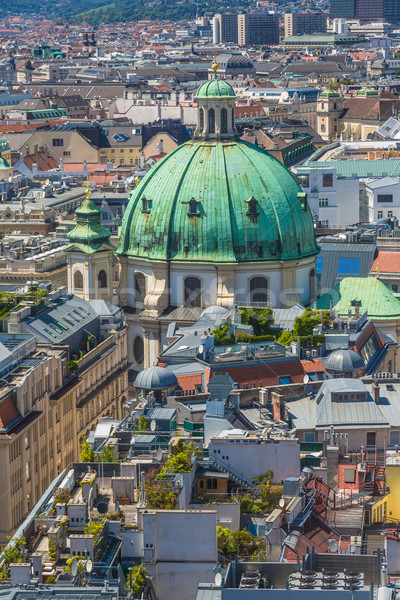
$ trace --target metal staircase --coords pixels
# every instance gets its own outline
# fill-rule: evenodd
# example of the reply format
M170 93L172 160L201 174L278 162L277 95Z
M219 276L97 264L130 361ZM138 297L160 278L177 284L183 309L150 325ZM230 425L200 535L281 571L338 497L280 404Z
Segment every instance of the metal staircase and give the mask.
M242 473L234 469L229 465L219 459L215 456L209 456L208 463L222 473L226 473L240 486L247 489L252 489L254 486L253 481L249 479Z

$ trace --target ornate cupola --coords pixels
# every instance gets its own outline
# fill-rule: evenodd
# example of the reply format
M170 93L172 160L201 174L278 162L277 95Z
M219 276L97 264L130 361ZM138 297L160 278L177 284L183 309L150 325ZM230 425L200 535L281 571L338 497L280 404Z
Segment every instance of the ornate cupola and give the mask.
M91 197L91 193L88 187L85 192L85 198L81 205L76 211L76 226L67 235L70 242L66 248L67 257L68 289L70 293L89 301L93 299L101 299L113 302L113 255L115 248L110 242L111 232L101 224L101 210L97 208Z
M221 140L235 137L236 133L235 126L235 101L236 95L231 85L224 80L217 78L218 65L215 60L211 68L214 72L214 76L200 86L196 94L195 99L197 103L197 125L194 136L197 139L209 140L207 139Z

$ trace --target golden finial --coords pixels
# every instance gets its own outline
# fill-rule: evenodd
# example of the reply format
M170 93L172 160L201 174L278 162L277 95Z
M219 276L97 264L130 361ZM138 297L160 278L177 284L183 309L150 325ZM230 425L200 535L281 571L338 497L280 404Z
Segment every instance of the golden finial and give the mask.
M216 73L219 68L219 67L216 60L216 49L214 49L214 62L211 67L211 68L214 72L214 76L216 77Z
M377 263L376 268L376 278L379 279L379 275L380 271L379 267L379 263Z
M91 196L91 192L89 188L89 177L87 177L87 184L85 192L86 199L89 200L90 196Z
M136 187L140 182L141 181L139 177L137 176L134 181L135 181Z

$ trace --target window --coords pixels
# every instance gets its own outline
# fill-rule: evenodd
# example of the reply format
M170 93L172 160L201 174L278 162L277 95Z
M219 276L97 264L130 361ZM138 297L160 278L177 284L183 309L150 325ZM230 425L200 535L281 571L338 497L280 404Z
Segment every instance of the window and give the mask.
M367 432L367 441L366 445L369 446L375 446L376 442L376 432Z
M300 186L304 188L308 188L309 186L309 176L308 174L306 175L299 175L297 176L297 180Z
M69 156L67 157L71 156L71 152L69 151L63 151L63 156Z
M378 211L377 213L377 217L378 219L382 219L383 217L383 211Z
M62 147L63 145L64 140L61 138L53 138L52 141L52 146L55 147Z
M304 442L315 442L315 437L316 437L314 432L307 432L305 433L304 434Z
M398 293L398 284L392 284L392 290L396 293Z
M210 108L208 111L208 127L209 133L215 133L215 112L213 108Z
M279 385L287 385L291 383L290 376L280 376L279 379Z
M323 174L323 187L333 187L333 174L331 173L327 173Z
M133 356L135 361L138 365L142 365L144 360L144 344L143 340L140 336L136 336L133 343Z
M187 307L200 307L202 298L201 297L202 293L201 284L201 280L196 277L187 277L184 281L184 305Z
M328 200L326 199L320 199L319 202L319 207L327 207L328 205Z
M227 109L222 107L220 115L221 119L220 130L221 133L227 133L228 131L228 126Z
M105 271L103 270L101 270L98 274L98 287L101 288L106 288L107 286L107 276Z
M393 201L393 195L391 194L378 194L377 198L377 202L380 203L392 203Z
M202 108L200 108L199 113L199 125L200 131L203 131L204 125L204 109Z
M139 272L134 274L134 299L136 303L143 303L146 295L146 279L144 274Z
M360 267L360 258L338 258L338 266L337 273L340 275L358 275Z
M390 445L400 445L400 430L396 431L390 431Z
M321 257L317 257L316 262L316 271L319 276L322 272L323 264L323 258Z
M74 272L74 289L79 289L79 290L83 289L83 276L81 272L81 271L78 270Z
M261 305L265 306L268 305L268 280L264 277L254 277L250 279L249 286L249 293L250 297L249 299L250 305Z
M388 216L387 214L388 218L389 218L393 217L393 211L388 211Z

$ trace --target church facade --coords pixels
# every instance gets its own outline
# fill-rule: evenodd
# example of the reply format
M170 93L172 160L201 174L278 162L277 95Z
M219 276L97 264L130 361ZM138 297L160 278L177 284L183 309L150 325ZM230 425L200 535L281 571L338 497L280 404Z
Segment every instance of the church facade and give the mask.
M119 247L116 251L120 264L119 304L124 307L128 326L130 358L136 371L154 364L167 341L168 325L175 321L183 325L196 321L205 308L216 305L231 309L234 305L288 307L298 302L307 304L314 300L316 293L315 259L318 252L311 213L305 195L290 172L278 161L258 146L239 140L236 134L234 118L235 96L233 89L226 81L217 78L215 71L214 77L201 85L197 92L197 126L193 140L178 147L155 165L132 192L122 223ZM80 258L76 243L70 254L70 290L74 290L73 272L78 263L85 263L89 281L93 269L92 284L99 294L97 263L110 261L112 250L107 240L93 252Z

